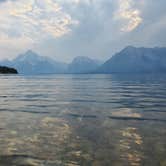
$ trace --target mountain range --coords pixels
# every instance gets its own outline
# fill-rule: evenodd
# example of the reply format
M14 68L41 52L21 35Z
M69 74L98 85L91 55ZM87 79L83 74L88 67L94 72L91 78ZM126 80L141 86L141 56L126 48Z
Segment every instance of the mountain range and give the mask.
M153 48L146 48L142 47L138 48L132 46L128 46L118 53L113 56L101 66L98 68L97 72L102 73L151 73L162 72L166 72L166 49L165 47L161 48L157 47Z
M166 72L166 47L161 48L157 47L153 48L147 48L141 47L139 48L131 46L128 46L118 53L117 53L104 63L94 59L84 56L79 56L74 58L72 62L68 64L60 62L55 61L54 59L38 55L38 54L30 50L25 53L20 55L14 59L10 61L8 60L4 60L0 62L0 66L6 66L14 68L21 74L41 74L64 73L72 73L76 74L85 73L141 73L146 72L150 73L159 72Z
M103 62L97 61L99 60L92 59L88 57L83 56L79 56L79 57L74 58L72 62L68 65L68 69L67 72L70 73L76 73L74 74L83 73L89 73L93 71L97 70L102 63Z
M50 58L38 55L38 54L30 50L29 50L24 54L22 54L17 57L11 61L7 60L0 62L0 65L12 67L17 69L17 71L21 74L43 74L58 73L62 73L66 72L67 68L67 64L58 62Z

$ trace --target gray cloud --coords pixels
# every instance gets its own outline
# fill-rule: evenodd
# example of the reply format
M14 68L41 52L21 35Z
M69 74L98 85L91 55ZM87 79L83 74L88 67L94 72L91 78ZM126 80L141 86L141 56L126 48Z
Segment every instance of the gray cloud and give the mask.
M59 60L71 61L72 58L76 56L89 56L93 58L104 59L108 58L117 51L128 45L151 47L156 46L165 46L166 40L166 35L165 31L166 25L166 13L165 9L166 1L164 0L160 0L156 1L152 0L122 0L124 1L116 0L82 0L78 1L74 0L50 0L59 4L63 13L67 13L71 18L73 20L77 21L77 26L67 25L70 31L59 37L57 37L50 35L46 35L46 38L42 39L39 38L39 41L34 43L28 42L27 40L19 39L19 35L16 29L18 28L20 30L25 27L14 26L8 33L10 37L9 40L13 41L15 45L8 47L9 44L4 42L0 47L1 52L5 52L3 57L14 57L19 53L27 49L31 48L42 54L47 56L51 56ZM39 27L35 27L31 29L32 33L37 31L41 33ZM125 6L125 2L129 4L126 8ZM40 21L39 17L36 21ZM121 31L126 27L125 31ZM20 45L19 41L23 44ZM4 31L6 28L4 25Z
M2 2L13 1L17 1L15 0L0 0L0 4Z

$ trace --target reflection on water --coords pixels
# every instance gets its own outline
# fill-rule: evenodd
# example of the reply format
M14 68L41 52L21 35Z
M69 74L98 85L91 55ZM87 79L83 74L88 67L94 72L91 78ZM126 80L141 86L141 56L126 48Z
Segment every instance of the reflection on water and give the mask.
M139 113L134 112L132 109L127 108L123 108L119 110L116 110L115 108L115 110L111 112L111 114L117 117L130 117L133 118L131 117L136 118L140 118L141 116L141 114Z
M84 166L106 166L110 165L114 166L159 166L166 166L166 99L166 76L160 75L157 76L151 75L59 75L50 75L45 76L0 76L0 166L7 166L11 165L28 166Z
M120 147L122 151L121 156L125 160L127 159L129 163L129 165L133 166L137 166L141 165L141 159L142 157L140 151L136 150L139 149L140 149L143 142L142 141L142 137L137 133L137 129L132 127L130 127L123 129L121 132L123 137L120 141ZM137 148L134 148L135 147Z

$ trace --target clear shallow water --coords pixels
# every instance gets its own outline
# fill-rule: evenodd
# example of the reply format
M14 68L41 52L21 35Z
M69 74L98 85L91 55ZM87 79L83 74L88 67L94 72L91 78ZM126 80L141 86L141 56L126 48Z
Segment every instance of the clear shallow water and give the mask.
M8 76L2 75L0 78L0 166L10 166L14 165L19 166L75 166L81 165L90 166L143 166L166 166L166 76L162 75L54 75L32 76Z

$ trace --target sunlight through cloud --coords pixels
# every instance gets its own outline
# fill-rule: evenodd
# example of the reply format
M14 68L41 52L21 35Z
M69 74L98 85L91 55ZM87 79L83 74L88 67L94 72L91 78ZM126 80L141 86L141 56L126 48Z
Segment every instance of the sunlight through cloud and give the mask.
M56 37L54 38L60 37L70 32L71 30L71 26L79 23L78 22L78 21L72 19L70 15L64 11L60 5L52 0L41 0L43 1L35 0L31 0L27 1L23 0L19 0L17 1L8 1L0 6L0 19L1 23L0 28L1 32L1 36L5 34L6 36L13 37L26 37L36 41L42 38L49 36Z
M114 18L118 20L124 20L124 24L122 28L120 29L125 32L129 32L135 29L142 21L142 19L140 15L140 11L137 9L133 8L134 1L132 0L119 0L119 7L118 12L116 11L114 15Z

